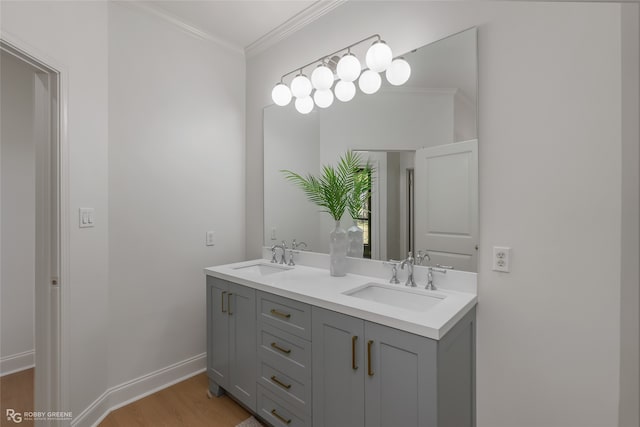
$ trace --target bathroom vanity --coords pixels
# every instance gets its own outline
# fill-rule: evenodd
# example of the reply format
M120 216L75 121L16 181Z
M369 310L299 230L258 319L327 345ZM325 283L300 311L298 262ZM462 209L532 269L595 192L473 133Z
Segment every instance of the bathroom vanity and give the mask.
M299 265L292 268L258 259L229 265L207 268L207 369L210 393L220 396L225 391L263 420L275 426L451 426L462 427L475 425L475 274L456 271L444 280L436 291L387 284L384 278L352 274L338 278L331 277L326 269Z

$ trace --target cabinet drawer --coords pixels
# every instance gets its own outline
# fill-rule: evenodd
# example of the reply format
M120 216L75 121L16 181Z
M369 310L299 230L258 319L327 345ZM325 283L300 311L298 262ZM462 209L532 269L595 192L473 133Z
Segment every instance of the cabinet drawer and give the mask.
M260 386L258 386L257 405L257 414L272 425L278 427L298 427L311 426L311 421L309 415L300 415L289 405Z
M259 325L258 338L258 353L259 365L263 361L286 373L301 382L309 382L311 378L311 343L305 340L291 334L278 329L268 324L263 323Z
M311 383L308 381L300 381L271 365L268 362L262 361L259 367L259 375L258 382L265 389L289 404L295 410L301 413L310 413L311 401Z
M258 296L259 300L259 305L260 321L274 326L285 331L308 340L312 339L310 327L311 323L311 310L309 305L271 294L259 292Z

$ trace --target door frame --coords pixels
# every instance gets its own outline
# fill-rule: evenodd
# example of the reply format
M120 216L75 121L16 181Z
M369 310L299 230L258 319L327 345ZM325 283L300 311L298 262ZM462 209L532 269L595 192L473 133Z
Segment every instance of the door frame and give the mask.
M35 296L36 300L35 327L36 369L35 374L34 411L69 411L69 384L68 331L70 256L69 163L67 116L68 106L68 71L58 62L3 30L0 34L0 50L9 54L34 69L36 82L35 135L44 143L36 141L36 155L37 167L44 166L48 173L36 181L36 207L36 223L40 226L35 239L41 247L36 247L36 275ZM59 420L36 421L36 425L61 425Z

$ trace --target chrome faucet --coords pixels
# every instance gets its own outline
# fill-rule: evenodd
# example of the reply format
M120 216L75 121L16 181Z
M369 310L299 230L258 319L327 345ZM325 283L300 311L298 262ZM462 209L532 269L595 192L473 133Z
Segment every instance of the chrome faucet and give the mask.
M283 240L282 244L278 245L275 244L271 247L272 255L271 263L278 263L276 255L277 253L276 249L282 249L282 253L279 264L285 264L287 246L286 248L286 242L284 241Z
M399 284L400 282L397 277L397 266L399 265L400 261L392 260L387 261L383 262L384 265L390 265L392 268L392 276L389 282L389 283L394 284Z
M294 257L294 253L299 253L298 249L302 244L306 250L307 244L304 242L297 242L295 238L292 242L292 247L289 251L290 255L289 256L289 260L288 265L291 266L295 266Z
M436 286L434 285L433 274L434 271L442 274L446 274L447 273L447 269L441 268L443 269L431 267L428 267L428 273L427 284L425 288L427 290L437 290Z
M281 244L282 249L283 253L279 263L282 264L286 264L286 261L287 245L285 240L283 240Z
M414 279L414 265L420 265L425 259L430 261L429 255L421 250L419 250L416 258L413 257L413 254L410 250L408 253L408 257L400 263L401 270L402 268L403 270L405 265L408 265L408 276L405 285L406 286L416 287L417 286Z
M405 265L409 266L408 267L408 276L404 286L416 287L416 285L413 274L414 274L414 269L415 259L411 251L408 252L408 257L400 263L400 268L404 270Z
M422 250L418 250L418 254L416 258L416 263L419 265L421 265L425 259L428 261L432 260L430 258L430 257L427 252Z
M297 242L296 239L293 239L292 244L292 249L296 250L302 245L304 245L304 249L308 248L307 247L307 244L304 242Z

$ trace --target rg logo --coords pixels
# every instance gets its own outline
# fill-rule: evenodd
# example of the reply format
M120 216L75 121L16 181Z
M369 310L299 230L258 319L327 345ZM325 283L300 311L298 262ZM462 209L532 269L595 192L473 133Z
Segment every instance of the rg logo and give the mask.
M21 423L22 421L22 414L17 412L13 409L6 409L6 416L8 421L12 421L15 423Z

